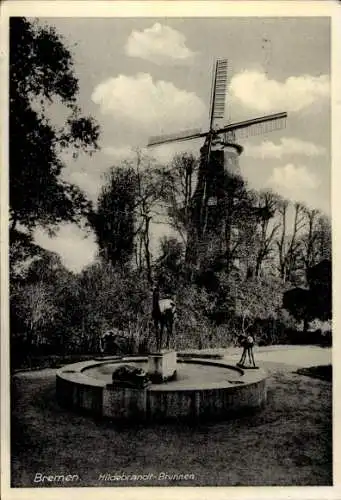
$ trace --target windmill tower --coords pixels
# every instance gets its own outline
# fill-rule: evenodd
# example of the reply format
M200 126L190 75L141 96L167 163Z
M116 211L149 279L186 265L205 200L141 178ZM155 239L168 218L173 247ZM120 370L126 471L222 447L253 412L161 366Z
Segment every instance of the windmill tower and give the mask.
M204 144L200 151L200 163L197 183L192 202L192 232L191 239L195 247L203 242L208 235L210 229L209 218L209 213L213 211L219 216L220 212L221 201L224 197L222 186L222 181L224 174L228 173L233 175L240 174L239 165L239 157L244 148L236 142L241 138L265 133L283 128L288 114L284 112L259 117L239 122L222 125L225 115L225 109L228 74L228 63L226 59L217 59L214 66L212 82L209 119L209 129L204 132L200 129L189 130L173 134L150 137L147 147L153 147L168 143L204 138Z

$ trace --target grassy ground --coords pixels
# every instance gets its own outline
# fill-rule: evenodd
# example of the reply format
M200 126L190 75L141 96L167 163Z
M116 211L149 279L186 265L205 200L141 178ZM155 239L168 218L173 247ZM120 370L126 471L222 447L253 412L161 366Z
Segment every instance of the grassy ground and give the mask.
M269 380L269 401L265 409L257 414L225 422L200 424L194 427L177 424L118 428L107 422L97 422L90 418L60 409L55 400L55 380L54 369L18 374L13 378L12 397L12 487L43 486L33 482L35 474L78 474L81 480L71 486L141 486L152 485L163 486L178 485L199 486L332 485L332 410L331 383L284 370L273 372ZM100 474L154 474L154 479L144 481L106 482L97 480ZM158 480L161 472L169 474L194 474L194 480ZM44 483L43 487L63 485L52 483Z
M300 374L323 380L332 381L332 366L330 365L323 365L321 366L316 366L308 368L303 368L296 371Z

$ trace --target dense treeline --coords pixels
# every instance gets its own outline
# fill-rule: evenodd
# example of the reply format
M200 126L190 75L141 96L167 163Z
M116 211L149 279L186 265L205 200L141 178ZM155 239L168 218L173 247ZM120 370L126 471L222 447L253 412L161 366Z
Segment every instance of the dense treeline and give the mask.
M11 303L13 348L34 354L61 354L98 352L100 334L113 327L123 331L132 341L134 351L153 347L154 339L151 317L151 302L152 282L158 281L164 294L173 296L177 302L179 319L176 326L176 345L178 349L190 347L197 348L232 345L240 331L252 328L259 342L264 344L320 340L311 333L305 336L297 331L298 324L306 319L313 320L314 311L305 315L301 303L294 300L293 305L283 308L283 293L294 288L309 289L309 270L317 263L330 260L331 229L328 219L322 214L297 204L292 205L270 192L255 193L248 190L240 178L234 202L238 206L248 197L257 209L257 216L236 210L231 229L230 250L227 256L218 238L209 242L202 258L202 265L188 274L191 264L186 262L186 228L184 213L180 209L185 200L180 193L176 201L172 193L176 181L169 176L177 177L187 160L186 156L182 162L176 157L176 164L160 167L146 159L142 169L144 180L139 180L133 162L129 166L113 168L99 196L97 208L89 218L97 235L99 248L97 261L77 274L67 271L56 255L42 250L33 252L31 263L25 267L22 260L17 260L12 269ZM168 221L175 228L174 235L161 237L156 252L153 246L153 221ZM329 320L331 311L315 313L320 320ZM122 183L122 178L130 180Z
M179 318L176 327L176 348L226 346L234 343L238 332L253 329L260 344L302 341L304 335L297 332L299 322L307 330L312 319L329 320L331 316L331 301L320 301L317 307L306 306L309 297L330 294L331 277L311 281L311 270L317 264L331 260L331 226L328 217L299 203L293 204L270 191L255 192L249 189L243 179L224 172L219 182L225 203L211 207L203 223L206 237L193 241L193 194L197 179L199 159L187 154L175 156L169 164L163 165L137 151L135 159L114 166L110 169L94 208L80 188L62 181L62 152L66 149L91 153L97 149L98 127L90 117L82 118L77 103L78 82L73 72L71 55L54 29L38 27L24 19L11 19L10 184L11 355L14 367L25 363L26 356L83 354L98 352L100 333L114 326L130 338L130 350L142 351L153 347L154 337L150 318L152 285L157 280L164 295L172 295L176 300ZM54 233L62 221L85 224L94 231L98 245L97 261L76 274L66 269L58 256L34 244L32 233L36 226ZM59 98L70 112L64 127L53 125L47 114L47 103ZM158 237L166 225L173 230L171 235ZM283 309L283 295L293 289L302 291L287 297ZM305 334L308 341L314 340L311 333ZM49 50L55 55L47 58ZM23 63L29 56L30 64ZM40 150L37 143L45 145Z

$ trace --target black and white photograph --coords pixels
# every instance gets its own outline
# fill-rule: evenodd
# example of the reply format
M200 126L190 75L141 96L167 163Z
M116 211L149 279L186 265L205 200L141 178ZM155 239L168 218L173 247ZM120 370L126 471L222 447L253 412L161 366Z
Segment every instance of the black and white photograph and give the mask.
M66 489L101 488L112 497L118 489L158 488L188 491L193 487L334 487L332 357L334 341L332 297L332 215L331 192L332 160L332 15L295 15L295 10L273 15L213 15L206 1L206 15L189 11L186 16L151 8L143 14L103 14L92 1L92 16L83 14L79 2L72 2L78 14L68 16L54 1L54 14L8 15L8 166L2 203L2 254L2 327L2 390L6 385L9 397L1 419L8 423L6 494L25 490L30 496L56 489L68 497Z

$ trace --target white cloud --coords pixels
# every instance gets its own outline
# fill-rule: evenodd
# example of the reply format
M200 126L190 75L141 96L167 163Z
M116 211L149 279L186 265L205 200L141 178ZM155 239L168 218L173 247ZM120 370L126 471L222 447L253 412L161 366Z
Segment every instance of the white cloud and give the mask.
M99 105L102 113L113 115L114 120L121 124L139 127L141 131L147 134L169 133L200 125L206 114L206 107L202 100L194 93L179 89L172 83L160 80L154 82L150 74L140 73L135 76L120 75L115 78L108 79L98 85L93 91L92 100Z
M309 75L296 76L289 77L283 82L269 79L265 73L247 70L232 76L230 87L230 93L233 98L245 106L260 112L268 113L274 111L281 111L296 112L308 107L319 100L328 97L330 92L330 83L328 75L321 75L317 77Z
M34 236L37 243L44 248L57 253L61 256L63 264L69 269L75 272L79 272L84 267L94 261L98 249L93 232L88 234L80 229L74 224L64 224L60 229L56 237L50 238L47 234L40 230L36 231Z
M323 147L313 143L294 138L281 138L280 143L276 145L274 142L267 140L258 145L250 145L246 146L244 152L245 156L250 156L263 159L270 158L275 158L280 159L285 155L289 155L294 154L308 156L320 156L326 154L326 149Z
M302 202L310 206L318 208L321 206L319 192L317 189L320 185L320 181L316 175L308 170L307 166L301 165L297 166L291 163L289 163L282 167L275 167L270 178L267 180L267 186L271 188L285 198L293 201Z
M186 37L181 33L167 26L156 23L150 28L148 28L143 31L132 31L127 41L125 48L126 54L133 57L137 57L157 63L161 64L168 61L180 60L181 61L187 61L193 57L194 53L186 47Z
M306 166L296 166L292 163L288 163L283 167L275 167L269 182L271 185L280 187L284 189L290 190L295 189L316 189L319 185L319 181L316 176L316 175L310 172L309 171Z

